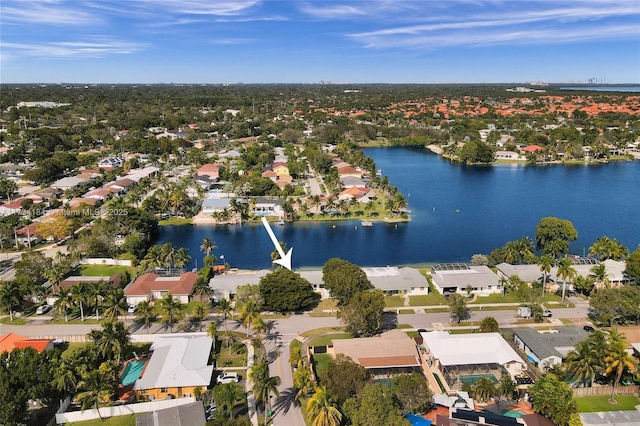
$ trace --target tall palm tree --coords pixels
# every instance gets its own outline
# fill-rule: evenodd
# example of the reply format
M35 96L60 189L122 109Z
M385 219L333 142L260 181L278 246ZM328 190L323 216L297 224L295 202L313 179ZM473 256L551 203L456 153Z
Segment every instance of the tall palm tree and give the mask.
M74 302L79 304L81 319L81 321L85 322L84 313L84 302L86 302L89 291L89 288L86 282L79 282L71 288L71 294L73 298Z
M176 252L174 256L173 263L174 261L174 266L180 268L183 273L184 270L184 266L189 265L191 261L191 257L188 253L187 249L183 247L180 247Z
M99 320L100 308L105 296L107 288L105 281L99 281L94 283L89 284L87 291L87 296L91 301L91 303L95 309L96 321Z
M93 329L88 335L92 340L99 354L108 360L114 360L120 362L121 356L130 343L130 333L128 328L121 321L105 321L102 325L102 329Z
M8 282L0 285L0 304L8 311L10 316L10 320L13 321L13 317L14 309L20 306L20 294L18 288L18 286L11 282Z
M571 259L566 256L558 261L558 269L556 274L562 281L562 297L561 304L564 304L566 288L567 281L571 282L577 274L576 270L573 266Z
M613 373L614 381L612 389L611 400L615 402L615 397L616 391L624 372L635 373L637 369L637 360L631 355L627 351L628 344L626 338L623 336L614 328L609 335L609 351L604 360L606 364L605 373L608 375Z
M51 384L57 389L65 394L74 395L77 391L81 378L78 372L70 362L62 361L53 368L53 376Z
M162 245L160 249L161 253L161 258L163 263L163 267L171 268L174 264L176 252L175 247L169 242Z
M310 393L316 390L316 385L313 379L313 374L309 365L299 363L296 371L293 372L293 382L294 386L297 391L295 398L299 401L303 397L309 397Z
M59 314L63 314L67 323L68 321L68 310L73 307L74 303L72 294L70 289L60 288L58 292L54 296L56 299L54 303L54 310Z
M210 287L206 279L200 276L196 281L193 287L192 294L197 297L200 302L204 301L206 297L211 296L214 292L213 288Z
M172 333L173 331L173 327L183 316L183 306L181 302L173 298L172 293L167 293L163 298L158 301L158 307L159 311L162 316L162 321L169 326Z
M265 321L264 320L260 314L257 314L253 319L251 323L251 328L252 328L254 332L256 332L258 339L262 339L263 335L267 333L269 329L269 324Z
M583 384L590 387L595 379L596 375L604 372L605 367L604 356L606 353L606 340L604 335L601 331L597 331L590 337L578 343L572 351L568 353L565 361L566 371L573 385Z
M120 316L124 316L126 312L127 308L126 298L125 298L123 289L119 288L115 288L110 290L106 295L104 299L105 310L104 313L105 316L108 321L113 321L117 320Z
M555 265L555 260L550 256L544 253L540 258L538 264L543 275L542 295L544 295L547 283L548 277L552 269Z
M207 335L210 336L213 340L214 347L215 349L218 330L218 326L217 322L213 321L214 322L211 322L207 328Z
M342 415L340 412L331 402L324 387L317 387L313 396L307 401L307 415L312 423L312 426L337 426L341 425Z
M281 381L279 376L270 376L269 371L269 364L264 360L253 365L249 372L249 376L253 383L252 390L255 396L257 402L262 402L264 407L264 413L265 419L264 424L267 424L267 418L271 405L271 394L279 395L278 387Z
M206 320L208 313L208 304L203 302L195 302L193 309L192 316L192 320L198 323L199 327L199 331L202 332L202 323Z
M250 299L243 304L241 314L240 312L239 318L242 323L247 329L247 333L249 334L249 328L257 317L260 315L256 304L254 300Z
M606 272L606 267L604 263L599 263L591 268L588 277L594 284L594 289L597 291L601 290L605 288L610 288L611 284L607 270Z
M156 308L147 301L143 301L137 304L136 315L136 320L143 324L148 333L150 326L151 322L155 319L156 315Z
M243 401L246 397L242 387L236 383L226 383L228 384L217 385L214 389L215 400L221 404L222 408L228 415L230 419L233 419L233 409L236 402Z
M213 250L217 247L210 237L205 237L201 243L200 248L200 250L204 252L205 256L209 256Z
M112 393L107 379L106 381L104 373L98 369L91 369L79 384L79 387L84 390L78 396L78 400L81 405L81 410L83 411L90 407L94 406L98 412L100 419L103 419L99 410L99 404L111 398Z
M51 284L55 292L59 291L59 284L62 280L64 278L65 272L60 264L53 262L46 264L43 272L44 276Z

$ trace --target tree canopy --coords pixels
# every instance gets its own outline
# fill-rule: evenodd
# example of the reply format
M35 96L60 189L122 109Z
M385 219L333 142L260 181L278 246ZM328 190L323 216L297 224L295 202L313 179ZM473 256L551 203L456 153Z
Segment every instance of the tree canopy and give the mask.
M360 393L355 398L351 398L343 404L343 412L349 419L352 426L368 426L372 425L383 426L398 426L402 425L410 426L410 422L404 418L400 405L392 389L380 383L371 383L364 387Z
M329 363L325 374L320 377L320 381L326 388L331 400L341 405L348 399L358 394L370 379L370 374L368 370L356 363L349 357L343 354L337 354Z
M558 426L568 426L572 420L572 416L577 415L577 409L575 401L573 398L573 393L568 383L561 381L555 374L547 374L540 379L528 389L531 396L534 411L544 416Z
M578 238L578 233L573 225L569 220L565 220L554 217L546 217L541 219L536 228L536 250L542 250L542 254L547 254L555 258L567 253L569 249L569 243Z
M383 315L385 304L383 293L379 290L360 292L349 299L348 303L340 307L338 311L338 316L346 326L347 330L355 336L370 336L375 334L380 331L383 325Z
M281 269L268 274L261 279L259 285L260 293L264 301L263 309L270 311L285 312L303 310L310 307L318 300L319 296L313 289L309 281L303 278L299 275L287 269Z
M640 283L640 247L632 253L627 260L626 265L625 274L635 279L636 283Z
M358 293L369 289L371 285L364 271L358 266L340 258L331 258L324 263L323 270L323 281L332 298L336 299L339 305L343 305L347 303L351 297Z

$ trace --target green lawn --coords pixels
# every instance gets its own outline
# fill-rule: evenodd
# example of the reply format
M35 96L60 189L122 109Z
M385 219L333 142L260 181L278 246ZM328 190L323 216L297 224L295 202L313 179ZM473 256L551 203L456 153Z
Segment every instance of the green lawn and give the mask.
M309 342L309 346L327 346L331 345L333 340L340 339L348 339L352 338L352 335L348 333L338 333L334 334L330 334L317 337L313 339Z
M504 297L501 293L496 293L486 296L481 296L477 297L475 301L468 304L477 304L498 303L520 303L521 301L517 298L515 294L511 293L511 294L507 293Z
M436 291L433 291L426 295L409 296L409 302L410 306L427 306L446 305L447 301L446 298Z
M28 320L24 318L17 318L14 314L14 318L13 322L9 316L1 318L0 319L0 324L15 325L23 325L29 322L28 321Z
M318 312L320 312L324 310L333 310L337 308L337 304L335 300L333 299L324 299L319 302L319 303L314 309L313 311Z
M304 337L308 338L317 336L321 334L330 333L344 333L346 328L342 327L322 327L324 328L320 328L306 331L300 334Z
M385 306L388 308L399 307L403 307L404 305L404 298L400 296L385 296L384 301L385 299Z
M408 324L397 324L395 328L398 329L406 329L415 328L412 325Z
M617 395L615 398L618 404L613 404L609 403L610 395L580 397L574 398L576 402L578 412L620 411L627 410L635 410L635 406L640 404L639 398L632 394L627 395Z
M332 360L332 356L328 354L317 354L313 356L313 361L318 380L326 376L326 372L328 371L328 363Z
M416 312L412 309L401 309L397 312L400 314L413 314Z
M192 219L190 218L186 218L175 217L171 218L165 219L158 221L158 226L175 225L188 225L192 223Z
M106 418L105 420L97 419L78 422L67 423L67 426L136 426L136 415L125 415L121 416Z
M117 273L124 273L128 272L130 276L135 272L135 268L126 266L102 265L82 265L74 272L84 276L110 276Z

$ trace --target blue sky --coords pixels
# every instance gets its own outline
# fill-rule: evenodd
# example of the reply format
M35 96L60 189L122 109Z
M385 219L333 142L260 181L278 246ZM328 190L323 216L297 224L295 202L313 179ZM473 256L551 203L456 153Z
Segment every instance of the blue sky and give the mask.
M314 83L322 81L361 83L401 83L584 82L593 77L608 83L640 83L640 1L591 0L587 1L449 0L380 1L192 0L3 0L0 4L0 83L59 82L98 83Z

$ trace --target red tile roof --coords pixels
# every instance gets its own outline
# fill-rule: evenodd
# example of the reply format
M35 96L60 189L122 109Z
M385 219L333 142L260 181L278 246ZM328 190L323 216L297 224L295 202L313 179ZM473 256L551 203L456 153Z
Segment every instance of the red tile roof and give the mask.
M40 353L47 349L48 345L52 345L53 340L49 339L31 339L27 337L18 335L13 333L10 333L5 335L0 336L0 353L5 352L11 352L15 349L23 349L27 347L31 347Z
M145 273L139 277L125 289L125 296L149 295L152 291L167 291L174 295L188 295L192 293L193 287L198 277L198 273L187 272L178 277L167 277L152 273Z

